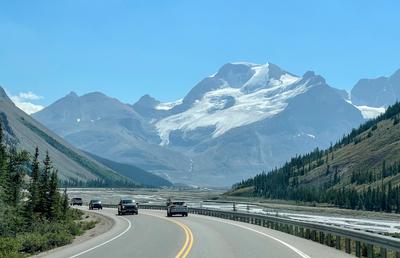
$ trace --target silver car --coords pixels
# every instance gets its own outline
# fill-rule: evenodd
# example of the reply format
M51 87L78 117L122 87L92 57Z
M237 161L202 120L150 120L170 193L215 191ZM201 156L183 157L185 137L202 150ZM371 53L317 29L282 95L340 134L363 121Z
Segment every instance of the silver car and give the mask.
M174 215L179 214L183 216L188 216L188 208L185 202L181 201L176 201L172 202L168 202L167 205L167 216L170 217Z

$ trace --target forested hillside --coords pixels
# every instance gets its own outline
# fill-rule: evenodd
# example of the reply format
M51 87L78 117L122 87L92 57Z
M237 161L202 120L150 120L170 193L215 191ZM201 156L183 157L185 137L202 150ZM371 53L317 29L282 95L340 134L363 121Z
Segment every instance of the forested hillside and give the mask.
M48 151L42 163L39 159L39 151L37 147L33 156L25 150L17 150L14 146L6 144L1 123L0 124L0 258L7 257L7 258L22 257L71 243L75 236L81 234L87 229L94 227L95 221L81 221L83 213L81 211L69 208L69 202L66 190L61 195L58 186L58 172L53 166Z
M232 188L231 195L242 195L307 202L319 202L332 204L344 208L359 209L390 212L400 212L400 103L396 103L388 108L384 114L363 124L359 128L354 129L335 144L332 144L330 148L324 150L316 149L308 154L296 156L282 166L266 173L264 172L254 177L236 184ZM328 114L326 119L330 119Z

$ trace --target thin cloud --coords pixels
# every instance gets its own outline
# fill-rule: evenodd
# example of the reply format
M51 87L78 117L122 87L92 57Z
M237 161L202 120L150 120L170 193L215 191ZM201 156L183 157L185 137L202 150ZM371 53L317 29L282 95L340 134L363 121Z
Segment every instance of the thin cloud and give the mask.
M27 100L36 100L43 99L43 97L35 94L36 93L34 93L30 91L28 92L23 92L18 94L20 95L18 95L20 99Z
M44 106L32 103L31 101L34 100L39 100L44 98L30 91L28 92L22 92L17 95L11 95L10 99L13 101L16 106L25 112L30 115L43 109L45 107Z

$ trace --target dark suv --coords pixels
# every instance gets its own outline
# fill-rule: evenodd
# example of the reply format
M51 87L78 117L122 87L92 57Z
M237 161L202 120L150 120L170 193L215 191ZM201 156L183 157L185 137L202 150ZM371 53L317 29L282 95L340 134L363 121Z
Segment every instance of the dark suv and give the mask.
M118 205L118 215L131 214L138 214L138 206L134 199L121 199Z
M98 209L102 209L102 205L100 200L91 200L89 204L89 210Z
M76 198L72 198L71 201L71 205L73 206L75 205L82 206L83 203L82 198L74 197Z

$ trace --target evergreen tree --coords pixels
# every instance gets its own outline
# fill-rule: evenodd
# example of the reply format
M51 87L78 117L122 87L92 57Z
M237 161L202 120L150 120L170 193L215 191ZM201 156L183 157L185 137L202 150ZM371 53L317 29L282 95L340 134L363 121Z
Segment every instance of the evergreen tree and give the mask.
M28 189L30 193L29 198L28 207L28 211L30 214L30 218L35 213L39 212L40 210L40 180L39 155L39 150L37 146L35 149L35 153L33 158L31 167L32 167L31 177L31 181Z
M23 181L24 171L23 171L25 163L29 161L29 154L25 151L18 151L14 148L11 148L8 157L6 164L6 168L3 172L2 177L3 199L5 203L14 207L18 205L20 200Z
M69 208L69 200L67 192L67 190L65 187L64 190L62 197L61 204L61 215L63 219L65 219L67 214L67 212Z
M49 198L50 186L49 181L50 183L50 176L52 168L52 166L48 151L47 150L45 158L43 162L44 166L43 170L40 176L40 181L39 185L40 191L40 203L41 205L40 210L43 214L44 213L48 212L50 208L50 202Z
M51 221L60 217L61 202L60 195L58 189L58 180L57 171L52 171L51 174L49 184L49 195L48 193L49 208L47 214L47 216Z

